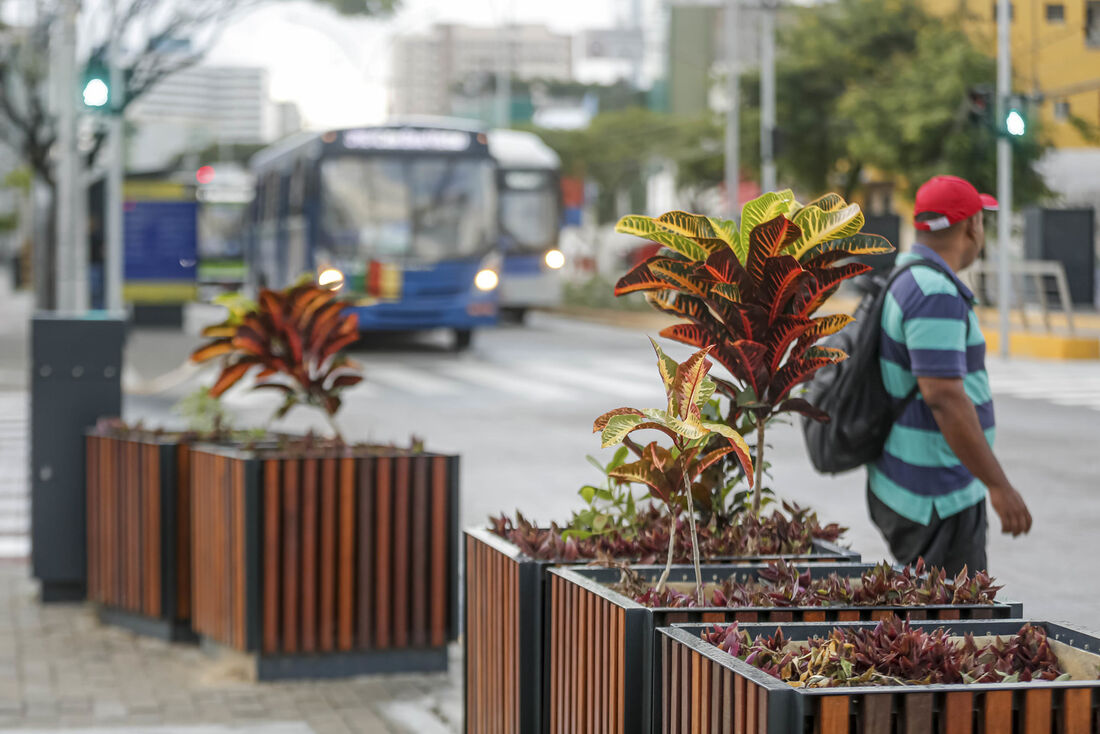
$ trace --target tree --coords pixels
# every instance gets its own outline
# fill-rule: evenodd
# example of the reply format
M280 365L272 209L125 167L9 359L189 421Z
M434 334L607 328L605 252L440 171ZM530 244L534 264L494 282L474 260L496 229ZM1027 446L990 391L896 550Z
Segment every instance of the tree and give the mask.
M121 107L129 105L165 77L197 63L211 47L219 29L232 18L262 4L262 0L115 0L107 12L105 3L94 0L77 0L83 19L81 47L90 48L89 59L102 59L113 41L123 50L126 81ZM47 102L50 29L69 0L34 0L34 21L27 27L0 26L0 139L8 143L31 169L35 177L50 189L51 213L48 219L51 228L42 244L50 254L43 262L52 263L54 246L52 209L55 205L56 182L51 152L57 137L56 122ZM383 15L393 11L401 0L317 0L343 14ZM93 165L103 141L102 133L96 134L85 163ZM53 295L48 292L38 305L48 308L53 306Z
M995 61L963 33L926 12L917 0L839 0L830 4L793 9L781 33L777 66L777 118L784 134L777 161L781 179L811 193L838 186L847 199L858 189L862 173L869 168L897 179L911 192L931 174L943 172L959 174L990 191L995 175L995 132L968 124L964 106L968 87L995 81ZM1047 192L1032 166L1045 149L1033 124L1026 137L1015 142L1015 201L1031 203ZM758 148L759 76L751 73L744 78L743 130L753 152ZM755 153L744 159L746 166L759 167L759 156Z

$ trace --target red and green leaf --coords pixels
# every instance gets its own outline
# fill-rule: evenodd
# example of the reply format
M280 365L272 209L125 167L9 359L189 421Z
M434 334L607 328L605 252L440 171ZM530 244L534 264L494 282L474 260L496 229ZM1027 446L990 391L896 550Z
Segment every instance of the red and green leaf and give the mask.
M749 237L748 263L746 269L753 284L758 286L764 282L764 271L767 260L778 255L782 249L790 244L801 236L800 229L784 216L780 215L771 220L759 225L753 229Z
M672 285L654 275L650 270L650 263L664 258L655 257L638 264L618 280L615 286L614 295L618 296L641 291L655 291L671 289Z

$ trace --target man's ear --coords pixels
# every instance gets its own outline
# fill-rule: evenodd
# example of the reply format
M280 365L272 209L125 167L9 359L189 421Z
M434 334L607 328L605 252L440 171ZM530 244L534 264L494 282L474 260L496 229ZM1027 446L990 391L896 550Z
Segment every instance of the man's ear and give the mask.
M972 239L978 239L978 229L981 224L981 218L984 213L980 210L978 213L965 220L964 224L965 230L965 234Z

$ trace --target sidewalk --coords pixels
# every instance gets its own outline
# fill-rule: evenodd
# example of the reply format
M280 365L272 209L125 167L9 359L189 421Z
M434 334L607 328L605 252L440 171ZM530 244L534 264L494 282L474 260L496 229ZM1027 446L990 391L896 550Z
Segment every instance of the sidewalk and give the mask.
M141 732L161 732L160 726L204 725L188 734L259 732L297 734L449 734L460 729L458 672L449 674L384 676L328 681L259 684L245 680L243 671L226 662L213 660L193 646L174 645L135 636L129 632L99 625L89 606L80 604L40 605L25 562L4 561L0 563L0 729L76 730L94 727L97 732L117 732L123 727L142 725ZM455 648L451 666L453 672L461 668ZM272 729L274 722L283 722L287 728Z

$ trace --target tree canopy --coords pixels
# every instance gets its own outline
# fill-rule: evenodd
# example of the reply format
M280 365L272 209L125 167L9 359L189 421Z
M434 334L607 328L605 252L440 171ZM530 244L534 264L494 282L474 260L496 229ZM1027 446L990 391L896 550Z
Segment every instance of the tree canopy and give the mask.
M989 127L969 122L966 107L968 88L995 81L995 60L962 32L926 12L917 0L839 0L830 4L792 10L793 16L781 30L777 63L777 120L782 132L777 163L781 180L813 193L837 186L850 196L858 187L861 173L869 169L896 179L909 194L932 174L947 173L963 176L988 191L995 187L995 131ZM1036 117L1031 118L1027 135L1014 141L1014 184L1017 203L1034 202L1048 191L1032 166L1045 149ZM758 148L759 76L755 72L744 79L745 116L742 129L751 140L750 152ZM759 167L759 153L752 152L744 160L747 166Z

